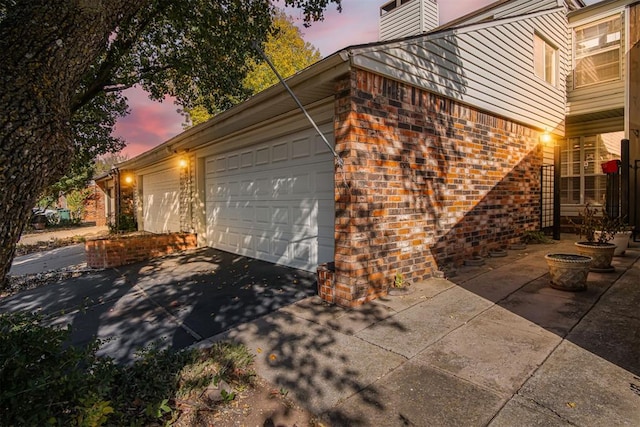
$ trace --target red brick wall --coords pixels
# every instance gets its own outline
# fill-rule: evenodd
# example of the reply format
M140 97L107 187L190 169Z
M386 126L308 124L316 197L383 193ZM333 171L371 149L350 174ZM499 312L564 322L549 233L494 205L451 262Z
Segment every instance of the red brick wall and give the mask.
M94 268L109 268L124 265L189 249L196 248L196 235L189 233L176 233L172 234L150 235L136 235L90 240L85 241L85 253L88 266Z
M542 149L537 131L416 88L362 70L353 70L351 78L338 83L335 128L336 149L345 161L345 176L336 171L336 230L334 299L336 303L345 306L355 306L385 294L398 271L410 282L422 280L450 264L459 264L467 257L486 254L488 250L504 246L519 239L525 230L536 229L539 219L540 186L538 177L542 160ZM349 189L342 184L346 179Z
M95 222L99 226L106 225L105 206L105 193L95 184L87 187L92 190L92 195L86 200L84 205L85 209L82 222Z

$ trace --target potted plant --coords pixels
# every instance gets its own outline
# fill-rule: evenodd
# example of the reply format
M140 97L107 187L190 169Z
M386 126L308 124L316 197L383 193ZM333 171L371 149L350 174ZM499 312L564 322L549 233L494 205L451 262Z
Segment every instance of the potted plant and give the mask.
M579 225L579 238L583 237L587 240L575 242L579 255L589 256L594 259L591 264L591 271L600 272L612 272L616 270L610 265L617 245L610 242L616 234L624 229L624 223L621 218L611 218L603 208L601 212L587 204L583 212L580 216L582 221Z
M412 290L409 283L405 281L405 280L401 272L397 272L393 280L392 284L388 290L388 296L401 296L409 294L413 291Z
M603 223L609 223L605 227L609 229L613 235L610 241L616 245L614 256L623 256L628 248L630 239L632 235L632 228L625 222L623 218L614 218L607 216L603 218ZM595 231L595 239L598 240L601 235L601 231Z
M592 260L592 257L577 254L559 253L546 254L545 259L549 268L550 280L551 287L562 290L569 291L583 291L587 289L586 283Z

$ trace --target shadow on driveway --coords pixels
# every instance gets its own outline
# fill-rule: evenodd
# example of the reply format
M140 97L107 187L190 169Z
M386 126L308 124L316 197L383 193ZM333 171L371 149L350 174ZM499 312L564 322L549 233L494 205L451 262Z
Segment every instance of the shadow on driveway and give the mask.
M106 340L99 353L110 356L120 362L130 362L138 349L159 341L161 347L179 349L222 332L236 325L252 320L316 293L316 274L285 267L208 248L151 260L122 267L95 272L21 293L0 302L0 311L41 311L54 325L72 324L71 342L76 345L84 344L94 337Z

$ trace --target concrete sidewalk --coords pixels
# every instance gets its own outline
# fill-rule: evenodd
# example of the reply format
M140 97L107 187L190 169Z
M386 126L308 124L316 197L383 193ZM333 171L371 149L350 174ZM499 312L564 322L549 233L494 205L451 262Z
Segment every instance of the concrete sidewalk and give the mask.
M589 273L587 292L573 293L550 289L544 255L550 252L575 252L572 240L551 245L531 245L524 251L510 251L506 258L490 258L484 267L463 267L451 280L432 279L414 286L416 291L409 296L384 298L358 309L348 310L326 305L313 296L221 334L198 345L207 345L222 338L245 343L256 356L257 373L336 426L640 426L640 251L637 246L624 257L614 259L615 273Z
M38 252L14 258L9 274L14 276L18 276L42 273L55 270L66 269L79 269L86 268L86 257L84 248L84 244L78 244L57 248L42 252Z
M36 244L40 242L46 242L51 240L71 238L74 237L79 236L87 238L98 236L107 232L109 228L106 226L88 226L84 227L77 227L66 229L45 230L33 232L28 234L22 235L18 243L19 244L27 245Z
M15 257L12 264L9 274L15 276L27 275L47 272L55 270L66 269L81 269L86 268L86 258L83 243L61 247L45 251L36 252L26 255ZM34 245L39 243L78 237L90 238L99 236L105 234L108 230L107 226L85 226L59 230L35 232L20 237L19 244L26 245Z

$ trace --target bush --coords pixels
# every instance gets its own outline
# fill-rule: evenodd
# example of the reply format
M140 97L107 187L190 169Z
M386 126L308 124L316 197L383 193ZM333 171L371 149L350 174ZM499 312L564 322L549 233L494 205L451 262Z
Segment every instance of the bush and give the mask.
M15 313L0 315L0 425L100 426L105 425L147 425L174 421L179 415L175 402L177 397L200 396L205 388L221 379L246 385L254 373L246 368L252 363L252 357L244 346L219 342L210 349L182 351L159 350L156 346L141 350L131 366L116 365L110 358L95 356L101 341L95 340L82 349L66 345L70 329L44 326L40 315Z
M110 234L114 234L130 232L137 230L137 224L135 219L133 216L125 214L120 214L117 221L110 222L108 225L109 231Z
M108 395L115 370L111 360L98 358L95 354L100 343L96 340L84 348L64 346L70 332L69 328L63 329L40 326L40 317L29 314L0 314L0 385L0 425L100 425L101 418L114 410L109 406Z

